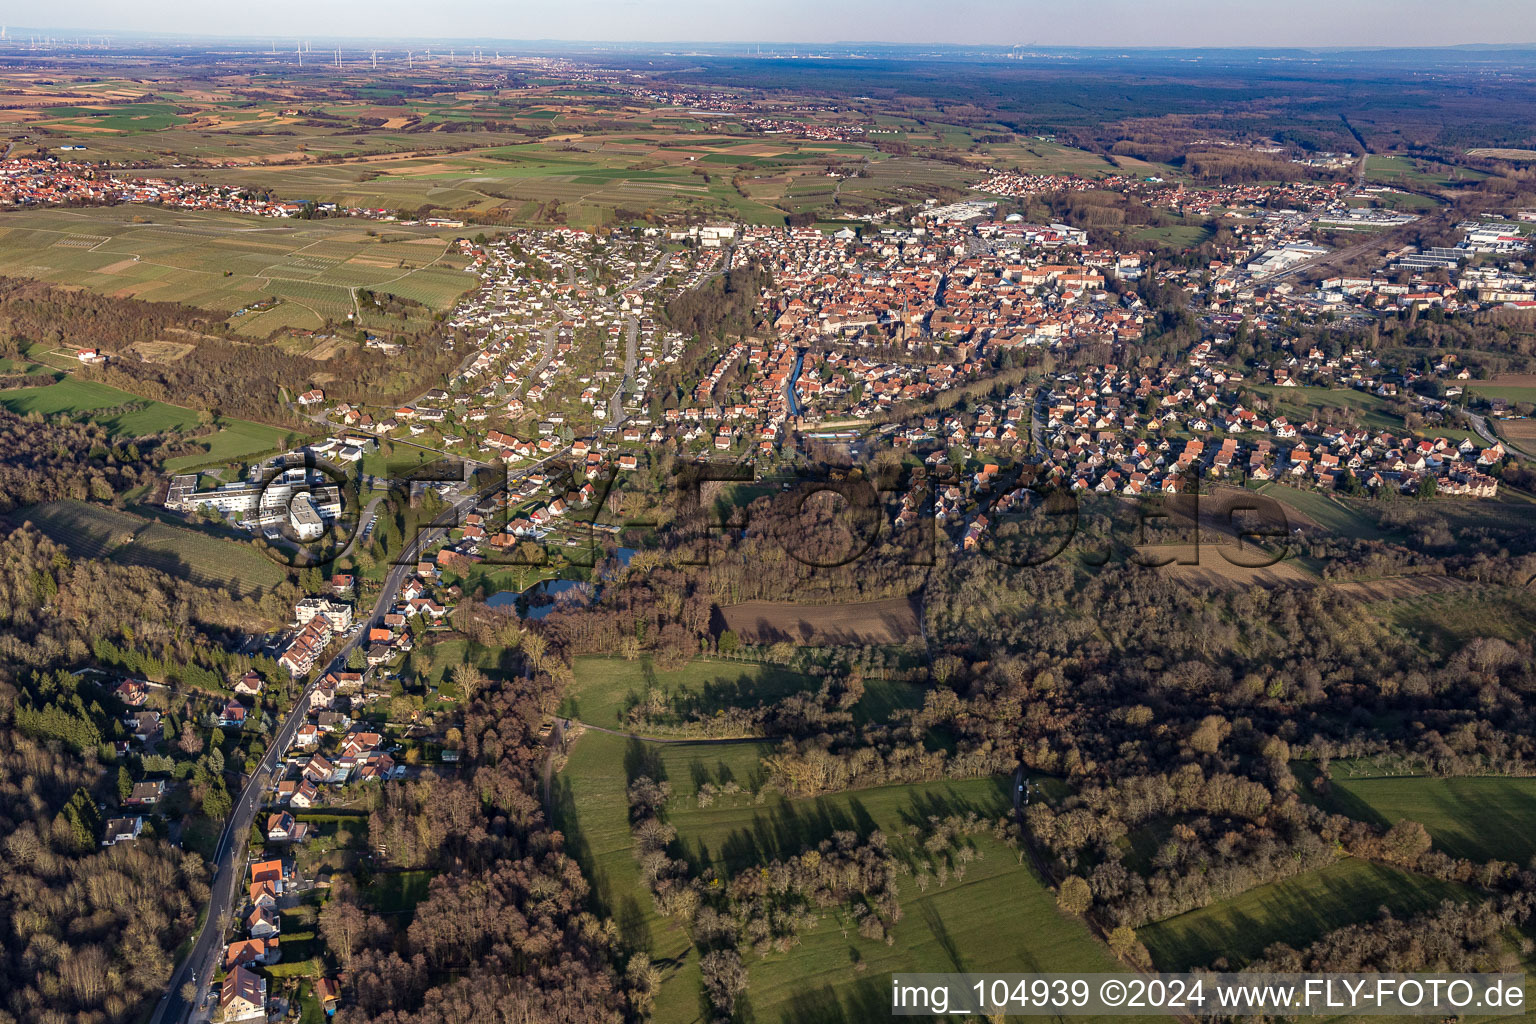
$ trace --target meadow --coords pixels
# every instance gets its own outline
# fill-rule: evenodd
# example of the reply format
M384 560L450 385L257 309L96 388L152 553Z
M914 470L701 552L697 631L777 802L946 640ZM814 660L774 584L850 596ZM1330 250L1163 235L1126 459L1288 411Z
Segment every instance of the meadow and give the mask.
M1326 809L1385 826L1407 818L1426 826L1437 848L1454 857L1483 861L1497 859L1525 865L1536 852L1536 778L1490 777L1456 777L1350 778L1335 770L1328 796L1320 800Z
M602 911L614 917L626 948L648 950L665 977L652 1019L659 1024L687 1024L704 1018L697 952L679 923L659 916L640 879L629 832L625 790L630 777L643 773L665 776L675 789L667 814L691 863L747 867L812 846L837 826L865 833L877 828L894 837L929 815L973 811L986 818L1009 812L1008 781L984 779L859 790L813 800L725 798L708 808L697 808L698 785L727 775L749 786L768 745L756 743L650 743L591 731L579 738L557 781L557 819L590 876ZM746 1018L762 1024L798 1024L805 1021L853 1024L889 1015L886 976L893 971L1118 971L1119 965L1079 921L1056 909L1054 896L1017 854L985 833L976 840L980 854L963 877L921 891L910 877L901 878L902 921L895 926L892 946L863 938L842 914L831 911L787 953L745 958L750 978Z
M1268 946L1279 941L1299 950L1336 928L1373 918L1382 905L1399 917L1435 908L1442 899L1464 897L1467 892L1451 884L1348 857L1326 867L1287 880L1256 887L1231 900L1216 903L1137 930L1159 970L1176 971L1209 964L1224 956L1234 969L1261 955Z
M699 657L674 671L658 670L648 654L634 661L596 656L576 657L573 680L560 707L561 715L601 728L629 730L625 715L630 707L640 702L649 688L658 686L673 696L677 705L708 715L730 707L751 707L761 703L770 703L796 692L814 691L821 685L817 678L770 664ZM864 695L853 711L857 722L887 721L896 709L921 706L922 690L908 683L866 678Z
M1486 585L1470 592L1459 588L1406 596L1382 608L1381 613L1389 622L1412 633L1426 646L1448 656L1468 642L1479 637L1496 637L1516 644L1536 631L1536 592L1523 588Z
M89 417L117 437L133 437L164 432L188 430L198 425L198 414L193 410L143 398L99 383L67 377L50 385L0 391L0 406L20 415L36 413L49 417L64 415L76 418ZM125 406L130 407L124 411L102 416L91 415L97 410L114 409Z
M31 521L38 529L78 557L109 559L120 563L141 565L204 585L225 587L241 596L268 589L285 579L285 570L249 545L95 504L68 500L28 507L12 516L17 521Z
M195 410L148 399L96 382L65 377L48 386L0 391L0 406L21 415L35 412L48 417L65 416L91 419L117 438L129 439L152 434L185 432L199 427L202 416ZM219 417L212 422L216 430L195 440L203 450L168 459L163 466L167 473L178 473L206 466L222 465L291 445L299 436L290 430L246 420ZM122 408L127 408L104 415L98 411Z
M168 474L182 473L192 469L238 462L248 457L291 446L299 437L295 432L247 420L218 418L215 423L218 429L215 433L198 439L198 443L206 449L202 454L194 453L167 460L164 467Z

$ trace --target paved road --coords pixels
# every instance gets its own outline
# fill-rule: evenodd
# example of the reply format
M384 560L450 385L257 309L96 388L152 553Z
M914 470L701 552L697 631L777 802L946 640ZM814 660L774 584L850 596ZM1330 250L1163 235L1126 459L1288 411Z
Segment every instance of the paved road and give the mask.
M609 402L609 413L606 425L612 427L620 426L627 418L623 405L623 396L632 386L635 379L638 357L637 343L639 324L638 316L631 314L626 316L626 347L624 373ZM627 283L615 289L609 296L631 290L648 291L664 277L659 268L668 255L663 253L646 268L643 279L639 273ZM612 301L610 296L602 301L607 304Z
M526 384L522 389L524 396L551 362L556 352L558 337L558 324L542 328L544 348L539 360L529 371L525 378Z
M1045 388L1043 382L1038 385L1032 414L1031 427L1031 432L1035 455L1042 457L1048 455L1045 433L1049 416L1045 399Z
M610 399L607 425L617 427L627 418L623 408L624 393L632 387L637 363L637 342L639 323L638 318L632 315L626 318L626 351L624 375Z
M1488 425L1486 418L1480 415L1467 412L1467 417L1477 435L1489 444L1499 443L1503 445L1505 449L1529 459L1536 459L1536 455L1525 450L1510 440L1497 437Z
M175 1024L185 1019L194 1006L200 1007L236 906L244 869L240 861L249 831L261 808L275 766L292 743L295 734L307 716L308 700L324 671L305 687L238 799L222 834L213 861L214 878L208 916L189 954L173 974L166 993L150 1018L150 1024ZM397 564L392 566L368 619L363 619L327 667L326 672L344 669L348 655L366 638L367 627L380 620L394 604L401 586L411 573L422 550L443 535L444 526L457 522L463 514L502 485L497 485L464 498L436 518L430 527L419 532L403 550ZM196 971L197 997L193 1004L186 1003L179 991L191 971Z

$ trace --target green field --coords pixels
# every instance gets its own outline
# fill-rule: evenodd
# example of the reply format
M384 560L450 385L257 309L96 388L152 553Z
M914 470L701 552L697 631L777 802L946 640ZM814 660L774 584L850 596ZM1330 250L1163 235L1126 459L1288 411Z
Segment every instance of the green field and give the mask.
M1473 592L1448 592L1401 599L1383 608L1381 614L1389 621L1415 634L1431 649L1438 649L1448 656L1470 640L1480 637L1497 637L1515 644L1536 633L1536 592L1516 587L1486 587Z
M1224 956L1234 969L1259 955L1270 945L1279 941L1300 950L1333 929L1374 918L1383 905L1398 917L1433 909L1441 900L1461 896L1466 892L1451 884L1350 858L1297 877L1255 888L1231 900L1213 904L1140 929L1138 933L1160 970L1173 971L1208 965Z
M1483 861L1498 859L1525 866L1536 853L1536 778L1486 777L1437 778L1423 777L1364 779L1347 778L1335 770L1329 795L1321 801L1328 810L1386 826L1403 819L1416 821L1428 828L1437 848L1454 857Z
M29 507L13 515L16 521L27 520L78 557L105 558L121 563L141 565L205 585L227 587L242 595L274 587L287 576L283 568L250 546L190 529L170 525L103 506L77 501L62 501Z
M1280 483L1270 482L1258 488L1257 492L1291 507L1329 532L1350 538L1364 538L1376 536L1380 533L1371 518L1345 504L1343 500L1315 490L1291 487Z
M1387 411L1389 400L1380 396L1349 388L1293 387L1252 384L1250 388L1270 400L1276 412L1298 424L1312 418L1316 410L1328 408L1352 410L1361 425L1371 428L1401 432L1405 429L1401 419Z
M644 695L649 687L657 686L681 698L683 705L710 714L731 706L746 707L772 702L795 692L814 691L821 685L819 679L770 664L697 658L674 672L655 668L649 655L632 662L614 658L586 656L575 659L573 683L568 687L560 713L585 723L609 729L628 729L624 713ZM855 710L856 720L885 721L897 708L921 706L922 692L911 684L871 679L865 681L865 693Z
M224 464L239 461L247 456L267 452L277 448L290 446L297 437L292 431L244 420L220 418L217 432L197 441L207 450L202 454L194 453L167 460L164 466L166 472L172 474L184 472L191 468Z
M66 414L77 418L97 410L129 405L134 406L131 410L108 416L90 416L117 437L133 437L169 431L186 430L198 426L198 414L192 410L147 399L95 382L66 378L53 384L40 387L0 391L0 406L22 415L34 412L47 416Z
M1368 158L1366 176L1367 181L1406 186L1410 188L1440 188L1483 180L1489 176L1484 172L1427 161L1421 161L1405 156L1375 154Z
M1141 229L1132 233L1133 238L1176 249L1196 248L1211 236L1210 230L1198 225L1172 225L1164 227L1150 227Z
M140 397L96 382L68 377L45 387L0 390L0 406L22 415L34 412L50 417L62 415L93 420L116 437L129 438L165 432L191 431L200 425L200 414L193 410ZM291 431L246 420L219 418L216 432L196 442L206 450L169 459L164 466L166 473L178 473L194 467L224 464L250 454L264 452L289 444L297 436ZM93 415L97 410L133 406L128 411L105 415Z
M1529 403L1536 404L1536 387L1512 385L1499 385L1471 382L1466 386L1467 395L1491 399L1502 398L1511 403Z
M766 743L649 743L591 731L578 740L557 782L557 820L588 871L602 911L615 918L626 948L647 950L663 964L664 981L653 1018L659 1024L687 1024L702 1018L697 952L679 923L657 916L649 894L642 888L629 833L625 788L631 776L646 773L665 775L675 789L668 813L691 862L752 864L814 845L830 827L849 827L864 833L877 827L894 837L910 822L970 809L987 818L1006 814L1009 804L1006 780L973 780L860 790L815 800L767 799L762 805L740 796L701 810L694 797L700 780L721 778L723 769L743 784L749 783ZM982 855L963 878L921 892L909 876L901 881L902 921L895 926L895 945L867 940L832 911L791 952L759 958L748 955L750 1019L762 1024L800 1024L805 1021L858 1022L880 1019L889 1014L888 974L893 971L1115 971L1118 964L1079 921L1057 911L1053 895L1014 853L985 833L975 840Z

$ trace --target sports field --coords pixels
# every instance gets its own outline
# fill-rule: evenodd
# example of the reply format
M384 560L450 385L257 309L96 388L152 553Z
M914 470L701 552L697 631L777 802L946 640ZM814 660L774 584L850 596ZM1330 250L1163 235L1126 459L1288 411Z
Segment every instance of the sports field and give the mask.
M765 744L653 744L590 731L578 740L558 781L557 818L589 870L603 910L615 918L627 948L649 950L653 958L667 961L653 1019L660 1024L685 1024L699 1019L702 1009L697 952L679 923L657 916L649 893L642 887L629 833L625 789L632 775L665 775L675 791L667 812L690 862L749 866L814 845L834 827L866 832L878 828L896 838L908 824L958 812L995 818L1008 812L1007 780L973 780L860 790L815 800L729 798L709 808L699 809L695 795L700 781L719 781L723 770L746 785ZM1115 971L1118 964L1077 919L1061 914L1051 893L1013 851L983 832L975 838L981 857L970 864L964 878L921 890L909 875L901 879L902 920L894 927L894 945L863 939L853 924L831 911L788 953L745 957L750 979L747 997L753 1021L792 1024L807 1021L855 1022L889 1016L888 974L893 971Z
M1233 899L1198 909L1137 930L1159 970L1176 971L1211 964L1217 957L1225 957L1234 969L1259 956L1267 946L1280 941L1300 950L1332 930L1351 923L1373 919L1382 905L1399 917L1432 909L1444 899L1462 897L1466 891L1447 883L1349 857L1327 867L1280 882L1257 887Z

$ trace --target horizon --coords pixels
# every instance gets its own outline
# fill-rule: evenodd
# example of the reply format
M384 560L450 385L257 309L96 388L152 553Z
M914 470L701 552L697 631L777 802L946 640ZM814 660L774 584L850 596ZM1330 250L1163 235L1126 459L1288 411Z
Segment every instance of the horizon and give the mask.
M7 26L8 35L0 39L0 44L18 44L26 50L29 36L41 45L47 39L55 48L106 39L113 45L124 42L192 44L207 43L278 44L277 54L292 43L369 45L384 42L400 45L417 42L515 46L622 47L648 52L683 47L763 48L762 57L782 55L767 53L767 48L807 48L802 58L830 48L882 48L908 50L927 48L940 51L970 50L1029 53L1036 51L1107 53L1255 52L1260 53L1302 52L1306 53L1448 51L1536 51L1536 40L1509 42L1477 40L1449 43L1414 43L1358 42L1273 44L1251 43L1182 44L1047 43L923 42L871 38L822 40L724 38L712 39L646 39L554 37L511 37L460 35L342 35L315 33L285 36L237 33L150 31L112 27L79 28Z
M648 6L635 0L577 0L558 9L513 16L490 5L472 4L450 11L431 11L400 0L363 5L353 0L338 0L318 5L279 0L265 6L265 24L306 26L304 33L253 32L234 14L184 0L162 4L125 26L121 7L96 0L83 0L70 6L64 23L40 27L11 26L11 35L117 36L150 39L269 40L480 40L492 43L627 46L915 46L1165 50L1170 49L1440 49L1454 47L1522 48L1536 45L1536 8L1510 0L1467 0L1453 26L1446 26L1442 8L1428 0L1373 0L1343 9L1327 0L1297 0L1281 9L1265 4L1209 0L1175 0L1154 9L1130 0L1108 0L1091 11L1066 9L1040 1L957 0L940 20L915 0L877 4L864 0L828 5L809 0L759 1L724 9L700 0L677 0ZM365 35L354 31L359 22L381 29ZM603 39L591 36L593 26L604 27ZM1525 40L1513 43L1495 41L1500 37Z

